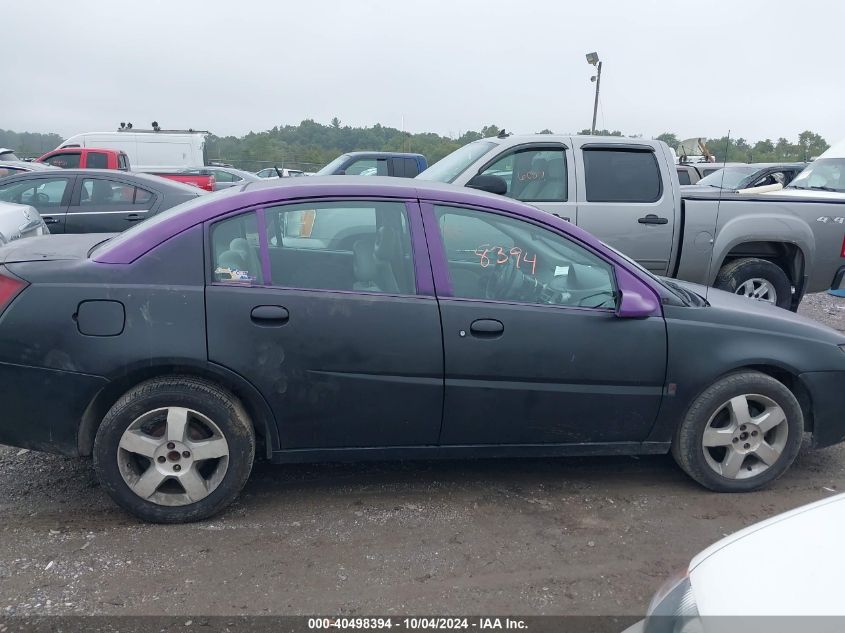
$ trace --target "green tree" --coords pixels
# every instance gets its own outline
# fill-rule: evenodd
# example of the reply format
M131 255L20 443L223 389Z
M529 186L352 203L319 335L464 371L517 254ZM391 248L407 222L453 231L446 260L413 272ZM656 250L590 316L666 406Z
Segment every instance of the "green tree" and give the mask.
M670 148L676 149L680 143L680 141L674 133L664 132L656 137L655 140L664 141Z

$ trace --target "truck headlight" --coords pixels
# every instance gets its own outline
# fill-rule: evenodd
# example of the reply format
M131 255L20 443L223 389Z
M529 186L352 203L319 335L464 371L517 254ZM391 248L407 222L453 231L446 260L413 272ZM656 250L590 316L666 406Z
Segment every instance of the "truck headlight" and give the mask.
M645 633L697 633L703 630L693 590L687 570L683 570L669 579L655 594L648 608L644 629Z

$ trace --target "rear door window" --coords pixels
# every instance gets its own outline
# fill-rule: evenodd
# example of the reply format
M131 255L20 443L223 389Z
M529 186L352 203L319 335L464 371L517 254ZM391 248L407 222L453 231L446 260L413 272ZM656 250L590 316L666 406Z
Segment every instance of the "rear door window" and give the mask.
M87 155L87 168L108 169L108 157L105 153L99 152L89 152Z
M653 152L623 149L599 148L585 148L583 152L585 167L586 199L590 202L621 202L644 203L656 202L661 198L662 190L659 165Z
M136 187L123 182L101 178L84 178L81 182L79 201L79 205L89 211L97 211L111 209L122 209L124 205L142 204L145 199L148 204L151 199L142 193L141 197L142 203L137 202Z
M212 279L218 283L245 285L263 284L263 277L260 262L258 228L255 212L249 212L213 224L210 229L212 261Z

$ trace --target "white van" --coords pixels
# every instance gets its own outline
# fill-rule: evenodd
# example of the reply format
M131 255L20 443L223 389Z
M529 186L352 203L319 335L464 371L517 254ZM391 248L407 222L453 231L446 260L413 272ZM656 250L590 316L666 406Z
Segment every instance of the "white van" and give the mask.
M74 135L63 142L57 149L69 147L83 147L118 150L125 152L129 158L131 169L137 171L167 171L201 167L205 167L205 142L208 132L174 131L154 131L128 130L113 132L93 132Z

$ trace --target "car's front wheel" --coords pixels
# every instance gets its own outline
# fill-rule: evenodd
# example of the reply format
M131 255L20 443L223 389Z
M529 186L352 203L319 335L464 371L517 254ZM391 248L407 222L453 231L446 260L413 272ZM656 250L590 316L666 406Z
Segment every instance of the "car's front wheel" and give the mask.
M94 444L94 468L104 488L119 505L144 520L162 523L174 523L201 520L219 512L236 498L249 477L255 453L255 436L251 422L242 405L234 395L209 381L191 377L167 377L147 381L130 390L114 404L99 427Z
M672 453L679 465L694 479L706 487L721 492L740 492L756 490L768 484L783 474L793 462L801 446L804 428L803 414L797 399L784 384L769 376L755 371L745 371L731 374L719 380L697 397L677 429L672 447Z

